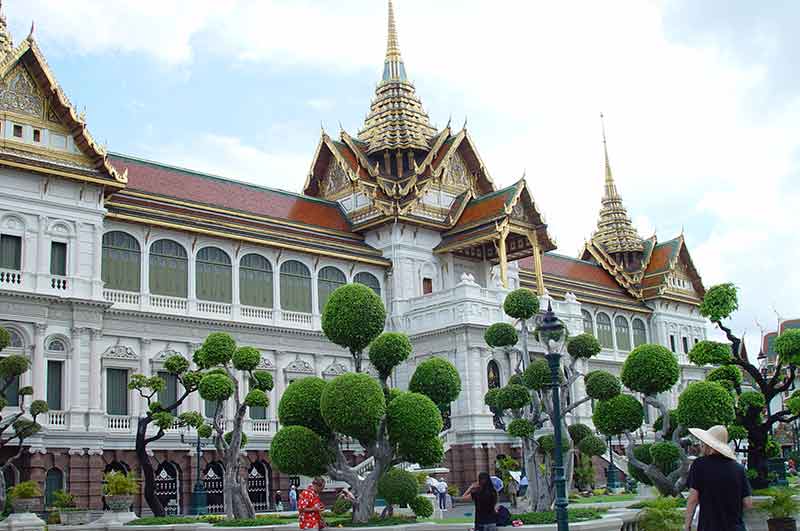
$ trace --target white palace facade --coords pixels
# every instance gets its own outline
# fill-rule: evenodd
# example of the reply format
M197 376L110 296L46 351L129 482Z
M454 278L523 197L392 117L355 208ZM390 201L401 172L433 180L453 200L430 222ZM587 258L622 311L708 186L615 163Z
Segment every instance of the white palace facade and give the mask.
M452 484L471 483L477 470L492 469L496 455L517 453L513 440L497 427L482 398L488 389L505 383L512 369L508 355L488 348L482 337L487 326L504 318L501 305L507 291L524 285L549 301L573 334L589 330L600 339L604 350L583 369L602 368L616 373L631 348L646 341L668 345L679 357L683 373L681 386L703 374L688 364L686 351L705 336L707 323L696 310L704 290L682 236L663 242L638 236L621 202L606 158L605 183L597 229L578 257L560 255L525 180L498 190L466 129L433 128L402 63L390 1L389 34L385 67L363 127L357 134L321 135L302 194L256 186L106 151L89 134L85 120L69 102L32 35L15 46L0 16L0 325L11 331L12 343L0 355L22 354L30 358L32 368L18 385L33 385L35 398L49 402L43 433L27 441L29 448L5 473L9 482L34 478L49 490L68 488L82 505L99 505L102 473L109 469L137 469L133 449L136 420L146 406L126 387L130 374L159 374L165 358L176 353L189 358L211 331L223 331L262 352L262 367L272 372L276 383L268 409L252 411L246 423L252 496L259 509L265 509L275 490L288 488L290 479L270 466L269 445L278 427L276 406L288 382L311 374L328 379L351 369L349 353L327 341L320 329L320 311L332 290L347 282L365 283L381 295L389 312L387 328L408 333L415 347L414 357L395 372L394 385L405 387L416 364L432 355L447 358L458 368L464 386L445 423L446 463ZM175 512L187 511L197 456L175 429L153 446L160 479L159 492ZM201 457L212 506L219 504L220 464L211 450ZM206 411L200 397L192 396L182 409ZM591 423L589 403L577 410L576 421ZM179 392L172 380L165 393ZM533 342L532 356L542 350Z

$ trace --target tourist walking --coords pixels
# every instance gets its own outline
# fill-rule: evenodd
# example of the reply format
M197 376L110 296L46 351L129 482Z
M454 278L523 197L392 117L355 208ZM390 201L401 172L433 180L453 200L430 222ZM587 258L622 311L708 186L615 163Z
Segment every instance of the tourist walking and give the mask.
M496 507L498 499L496 490L487 472L481 472L478 477L478 481L472 484L464 493L461 497L461 501L473 501L475 505L475 531L496 531L497 527L497 516Z
M275 496L275 503L276 511L281 512L279 511L283 511L283 507L281 491L277 490Z
M516 480L512 477L510 479L506 488L507 489L507 493L511 507L516 508L517 506L518 484Z
M291 511L297 511L297 493L296 486L292 485L289 492L288 496L289 500L289 507Z
M443 511L447 510L447 492L448 486L446 482L442 481L439 481L434 485L436 492L439 508L439 509Z
M706 430L693 428L688 431L702 443L701 457L697 458L691 466L687 484L689 491L685 520L685 530L690 531L695 512L699 503L698 531L746 531L743 519L743 510L752 508L751 488L745 473L744 467L735 461L735 454L728 443L728 432L724 426L718 425Z
M324 508L319 496L323 490L325 485L325 480L320 477L315 477L312 482L300 495L298 501L299 528L304 529L321 529L327 526L322 517L322 512Z

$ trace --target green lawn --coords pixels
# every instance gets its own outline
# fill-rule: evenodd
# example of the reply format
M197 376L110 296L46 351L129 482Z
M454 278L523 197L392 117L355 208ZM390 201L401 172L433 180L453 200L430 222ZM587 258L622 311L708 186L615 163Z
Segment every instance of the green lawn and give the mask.
M594 503L617 502L631 501L636 499L637 495L630 493L624 493L626 494L602 495L597 495L589 497L579 497L570 499L569 504L587 504Z

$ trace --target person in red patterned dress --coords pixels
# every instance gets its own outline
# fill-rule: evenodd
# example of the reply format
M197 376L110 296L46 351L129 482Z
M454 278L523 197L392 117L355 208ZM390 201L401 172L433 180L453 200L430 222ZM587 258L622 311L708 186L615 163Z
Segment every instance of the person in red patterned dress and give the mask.
M325 480L320 477L315 477L311 484L299 495L298 502L299 526L302 529L323 529L326 525L322 517L322 512L324 508L319 496L323 490L325 485Z

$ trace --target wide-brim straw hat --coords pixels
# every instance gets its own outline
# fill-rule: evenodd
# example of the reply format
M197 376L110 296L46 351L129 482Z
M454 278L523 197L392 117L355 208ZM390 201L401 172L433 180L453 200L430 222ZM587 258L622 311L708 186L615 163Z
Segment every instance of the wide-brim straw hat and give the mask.
M690 427L689 431L692 435L708 446L712 448L725 457L735 460L735 453L728 443L728 433L726 428L721 425L717 425L705 430Z

